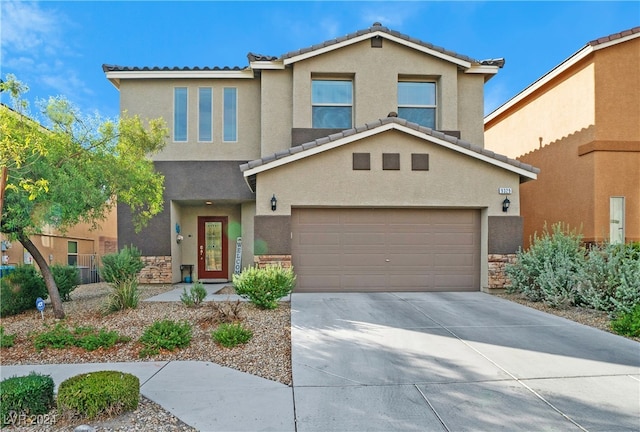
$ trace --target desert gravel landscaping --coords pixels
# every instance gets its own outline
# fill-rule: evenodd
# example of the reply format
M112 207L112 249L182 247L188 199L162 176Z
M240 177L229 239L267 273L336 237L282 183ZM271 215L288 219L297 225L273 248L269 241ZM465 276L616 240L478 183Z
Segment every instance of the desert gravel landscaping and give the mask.
M289 385L291 381L290 307L288 302L281 302L277 310L261 310L246 302L240 304L244 325L253 330L253 337L249 343L231 349L219 347L211 338L211 332L217 325L213 303L207 302L198 307L188 308L180 302L147 302L143 300L176 288L170 285L144 285L140 287L141 300L138 308L123 311L104 316L99 312L110 288L106 283L79 286L71 295L72 301L63 303L67 317L64 322L69 329L78 326L92 326L99 329L114 330L120 334L131 338L131 342L121 343L108 350L99 349L92 352L77 348L59 350L53 349L35 350L30 334L43 331L57 323L50 309L45 310L45 319L41 318L40 313L34 310L12 317L1 318L0 323L8 334L16 334L15 346L0 350L0 365L149 361L192 360L207 361ZM139 409L115 418L90 423L97 431L195 431L161 407L141 396ZM139 352L142 346L138 341L146 326L163 319L185 320L193 324L193 336L190 347L172 352L165 351L153 357L139 358ZM611 332L606 314L586 309L574 308L559 310L548 307L540 303L533 303L516 294L499 294L500 297L587 325ZM46 431L72 431L79 424L62 421L53 426L28 426L4 430ZM232 292L228 287L223 293Z

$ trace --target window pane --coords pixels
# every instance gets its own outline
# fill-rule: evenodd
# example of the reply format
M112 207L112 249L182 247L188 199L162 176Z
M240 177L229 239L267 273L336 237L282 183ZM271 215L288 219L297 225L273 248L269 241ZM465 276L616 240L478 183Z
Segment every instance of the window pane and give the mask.
M174 141L187 141L187 87L178 87L174 89Z
M435 127L435 108L398 108L398 117L405 119L410 122L416 123L422 126L434 129Z
M78 250L78 246L77 242L69 241L68 244L68 253L71 254L77 254Z
M199 107L199 111L198 120L199 118L198 140L208 142L212 141L212 88L199 88L199 97L198 101Z
M315 106L313 109L313 128L337 128L348 129L352 127L352 107L339 107Z
M429 105L433 106L436 104L435 89L435 83L427 82L398 82L398 105Z
M314 80L312 83L312 104L331 104L352 105L352 81L320 80Z
M77 266L78 259L77 255L68 255L68 265L73 266Z
M224 105L223 124L224 128L223 137L224 141L237 141L237 88L224 88Z

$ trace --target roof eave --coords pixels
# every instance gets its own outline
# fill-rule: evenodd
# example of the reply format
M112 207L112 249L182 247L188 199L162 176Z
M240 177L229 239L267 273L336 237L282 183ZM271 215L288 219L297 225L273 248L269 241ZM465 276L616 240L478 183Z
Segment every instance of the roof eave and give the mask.
M471 63L456 57L451 56L436 50L434 50L419 44L393 35L383 31L378 30L373 32L367 33L343 40L343 41L328 45L293 56L283 59L283 65L285 66L303 60L308 59L338 49L376 37L381 37L416 50L453 63L465 69L471 68Z
M252 69L248 68L238 70L157 70L135 71L124 71L122 70L105 72L107 79L113 82L117 79L118 85L120 79L160 79L164 78L171 79L209 79L213 78L234 79L251 79L255 77Z

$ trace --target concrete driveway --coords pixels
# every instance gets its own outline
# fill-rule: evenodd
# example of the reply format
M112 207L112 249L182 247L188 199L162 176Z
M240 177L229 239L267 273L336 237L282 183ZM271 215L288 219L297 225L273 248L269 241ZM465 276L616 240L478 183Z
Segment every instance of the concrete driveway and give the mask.
M293 385L297 432L320 431L543 431L640 431L640 344L623 338L550 315L484 293L441 293L309 294L295 293L291 296Z

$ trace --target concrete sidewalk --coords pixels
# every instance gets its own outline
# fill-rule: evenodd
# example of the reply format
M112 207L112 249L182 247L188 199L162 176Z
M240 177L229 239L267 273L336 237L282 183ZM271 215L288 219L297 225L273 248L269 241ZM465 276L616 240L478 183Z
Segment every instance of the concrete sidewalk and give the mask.
M164 362L93 363L87 364L37 365L1 366L2 379L12 376L24 376L33 371L51 376L57 386L63 381L73 376L83 373L106 370L115 370L133 374L140 379L141 394L158 404L189 425L203 431L295 431L292 388L286 385L207 362L190 361Z

